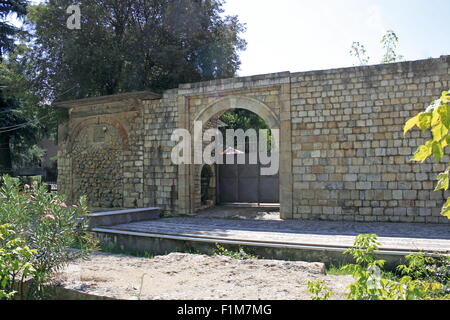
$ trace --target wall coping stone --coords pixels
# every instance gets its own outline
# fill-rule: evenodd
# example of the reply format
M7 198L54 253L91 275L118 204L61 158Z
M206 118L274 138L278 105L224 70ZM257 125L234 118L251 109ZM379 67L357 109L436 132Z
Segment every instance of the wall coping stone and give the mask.
M153 92L147 91L141 91L139 92L134 92L111 95L96 97L73 100L54 103L54 106L62 108L70 109L70 108L86 106L98 104L115 102L119 101L132 99L147 100L153 100L160 99L161 95Z

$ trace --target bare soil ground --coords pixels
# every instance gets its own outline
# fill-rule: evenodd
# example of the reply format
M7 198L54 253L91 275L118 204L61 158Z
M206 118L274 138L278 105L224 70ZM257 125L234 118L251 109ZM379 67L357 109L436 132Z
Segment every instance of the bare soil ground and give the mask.
M239 260L224 256L211 256L195 254L177 253L151 258L143 258L105 253L93 253L88 260L73 263L58 274L55 281L63 287L85 293L119 299L146 299L167 300L190 299L235 299L239 300L276 299L297 300L310 299L310 295L306 289L308 280L321 279L336 293L334 299L344 299L345 289L352 281L351 276L325 275L323 263L290 262L284 261L255 259Z

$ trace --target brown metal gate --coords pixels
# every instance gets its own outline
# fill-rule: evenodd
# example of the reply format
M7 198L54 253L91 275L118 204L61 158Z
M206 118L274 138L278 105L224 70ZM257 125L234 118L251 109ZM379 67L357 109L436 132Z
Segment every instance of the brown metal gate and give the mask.
M218 165L218 179L217 194L219 203L279 203L279 175L267 176L260 175L261 164L224 164L222 165Z

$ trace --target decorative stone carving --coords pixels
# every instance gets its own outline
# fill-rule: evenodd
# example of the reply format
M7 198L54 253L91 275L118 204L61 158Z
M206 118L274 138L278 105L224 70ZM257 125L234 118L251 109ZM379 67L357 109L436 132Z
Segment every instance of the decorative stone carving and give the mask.
M98 124L96 125L88 125L81 129L76 137L72 143L72 153L78 153L91 152L95 150L122 150L123 141L122 137L117 129L113 125L109 124Z

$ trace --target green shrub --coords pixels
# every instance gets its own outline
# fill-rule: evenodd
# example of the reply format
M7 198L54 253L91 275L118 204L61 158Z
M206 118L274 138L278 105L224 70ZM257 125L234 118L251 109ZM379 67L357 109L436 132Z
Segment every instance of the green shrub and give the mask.
M221 244L216 243L216 247L215 252L216 255L226 256L230 257L234 259L241 260L258 259L258 257L249 253L245 252L243 248L239 247L239 251L235 251L229 250L220 245Z
M384 260L376 260L375 253L379 246L376 234L369 234L367 235L358 235L355 240L354 247L345 251L345 254L351 254L355 260L356 264L347 265L343 267L344 270L350 272L357 280L348 287L349 291L347 298L351 300L406 300L429 299L443 287L440 283L432 281L425 281L414 278L408 275L406 275L397 280L388 279L383 273Z
M323 280L314 280L312 281L308 281L307 284L307 291L312 294L311 299L314 300L327 300L333 296L334 294L330 289L325 283Z
M47 192L47 186L34 182L30 185L26 184L21 186L19 180L5 175L0 182L0 224L9 224L11 230L30 248L36 251L31 262L35 269L33 280L35 289L29 292L39 292L41 284L45 282L51 274L75 259L86 257L96 247L94 238L88 231L88 212L85 198L81 198L77 205L67 205L63 197L56 194ZM71 249L75 247L79 250Z
M445 148L449 147L450 141L450 91L443 91L440 98L434 101L422 112L407 121L404 127L404 135L416 126L424 132L430 130L432 139L428 140L425 144L419 146L411 161L422 162L433 156L438 164L444 155ZM446 191L449 189L450 181L450 166L446 170L438 175L438 182L435 191L442 190ZM441 214L450 219L450 198L449 196L442 209Z
M34 268L31 261L32 261L37 252L29 248L22 239L18 238L16 233L12 230L10 225L0 225L0 299L12 299L15 294L16 283L19 283L19 289L23 289L23 285L24 281L34 274L36 270Z
M343 253L352 255L355 261L355 264L344 265L341 269L345 274L350 274L355 278L355 282L348 286L347 300L407 300L430 299L449 299L448 291L449 269L450 258L445 256L437 258L432 258L419 254L407 256L408 264L397 267L401 275L397 276L391 273L386 273L383 269L385 261L376 259L376 252L379 247L379 243L375 234L361 234L356 237L352 248L348 249ZM327 286L324 285L323 281L310 281L308 284L308 290L312 295L312 300L325 300L331 297L332 293Z
M439 283L441 286L440 290L433 292L432 297L442 297L450 295L450 257L441 255L432 256L428 256L423 253L418 253L405 256L409 263L406 265L399 265L397 268L401 275L408 276L415 280L420 280L435 283Z

